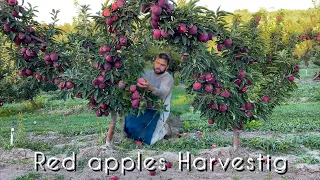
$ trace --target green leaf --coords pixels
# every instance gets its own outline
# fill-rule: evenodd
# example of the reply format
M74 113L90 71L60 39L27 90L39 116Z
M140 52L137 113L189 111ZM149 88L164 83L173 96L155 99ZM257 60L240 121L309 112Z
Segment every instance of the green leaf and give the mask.
M98 99L99 91L100 90L96 90L94 93L94 99L97 100Z
M187 43L187 37L184 35L182 35L182 39L183 45L186 45Z
M181 36L179 35L177 35L174 40L174 43L178 43L181 39Z

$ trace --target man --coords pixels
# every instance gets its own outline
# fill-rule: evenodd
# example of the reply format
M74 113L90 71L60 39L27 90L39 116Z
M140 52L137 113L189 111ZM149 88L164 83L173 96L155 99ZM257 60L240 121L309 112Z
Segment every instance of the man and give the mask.
M174 81L171 75L167 71L169 65L170 59L168 55L164 53L160 53L154 61L154 69L155 70L143 75L143 78L147 81L144 83L138 83L137 85L138 87L147 89L153 94L159 97L164 100L166 107L167 112L163 112L162 114L156 114L155 115L156 111L152 109L147 109L146 113L143 114L138 117L136 117L130 114L126 117L124 130L127 134L127 137L144 142L151 145L160 140L164 138L168 130L165 128L168 127L166 120L168 119L170 111L170 103Z

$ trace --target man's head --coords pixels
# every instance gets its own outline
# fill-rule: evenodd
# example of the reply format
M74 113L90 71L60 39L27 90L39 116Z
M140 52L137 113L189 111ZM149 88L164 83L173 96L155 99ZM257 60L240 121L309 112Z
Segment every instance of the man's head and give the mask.
M164 53L160 53L156 58L154 61L154 72L159 75L164 73L169 67L170 59L168 55Z

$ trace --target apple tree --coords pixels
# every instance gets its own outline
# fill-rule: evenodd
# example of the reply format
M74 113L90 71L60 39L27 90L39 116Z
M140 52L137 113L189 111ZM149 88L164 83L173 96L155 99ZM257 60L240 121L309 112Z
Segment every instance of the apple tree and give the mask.
M270 45L261 37L261 31L258 26L262 16L257 15L253 17L251 21L242 25L235 19L234 24L230 27L224 18L231 13L218 9L216 12L197 5L198 0L190 1L181 6L177 6L167 0L121 0L115 1L102 7L102 13L93 17L94 21L93 26L89 23L68 34L63 40L57 42L56 37L61 35L61 31L55 27L58 11L52 11L53 24L41 25L33 20L35 11L30 4L26 7L19 5L16 0L0 1L0 16L2 31L19 49L16 55L16 68L20 70L19 75L35 83L41 81L56 84L61 91L61 97L75 97L89 100L89 107L93 109L98 117L111 115L111 120L106 139L107 144L111 141L114 131L117 114L121 116L129 113L143 113L146 108L152 107L160 112L165 109L163 101L149 92L136 86L137 80L143 72L145 61L142 54L149 48L145 44L142 34L149 31L149 37L159 41L161 46L170 46L181 55L181 78L187 86L187 91L196 95L193 104L195 111L201 111L201 116L205 117L222 129L232 127L234 135L234 148L240 145L239 132L245 123L254 119L267 119L273 107L278 103L282 96L296 86L293 81L297 73L293 66L295 62L284 44L280 44L282 35L278 33L281 26L281 18L277 18L276 28L272 30ZM217 48L211 51L207 50L207 41L213 41L217 44Z

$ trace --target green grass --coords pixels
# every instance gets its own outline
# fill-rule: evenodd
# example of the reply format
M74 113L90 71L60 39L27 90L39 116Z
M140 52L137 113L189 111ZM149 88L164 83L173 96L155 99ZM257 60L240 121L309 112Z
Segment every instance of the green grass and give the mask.
M160 141L154 144L154 145L138 147L137 145L133 144L129 141L125 141L120 145L119 149L126 152L134 149L139 148L148 150L157 151L163 151L182 152L189 151L193 153L197 154L199 149L210 149L212 148L212 144L214 143L219 147L224 147L233 145L231 139L227 139L221 136L218 132L214 134L204 133L203 132L201 136L194 134L189 133L185 136L181 136L180 138L175 138L170 140L170 144L166 141Z
M299 153L301 150L301 145L302 145L312 150L320 149L320 135L309 135L303 134L305 135L289 135L279 138L280 137L265 138L261 137L247 138L243 138L242 141L243 145L254 149L258 149L263 150L268 153L289 153L287 152L295 153Z
M304 62L301 62L300 65L301 69L299 75L300 73L300 79L310 79L314 77L315 73L320 71L320 67L316 65L311 62L310 62L308 66L306 66Z
M320 87L319 83L300 83L298 84L298 88L296 91L292 92L292 94L291 98L289 98L287 103L295 103L314 102L319 102L320 100Z
M16 180L35 180L40 178L42 176L38 173L35 173L31 172L27 174L28 175L21 176L15 179Z
M308 154L303 154L298 160L296 163L300 163L315 164L320 164L320 157L319 154L317 158L312 155Z
M24 114L22 115L23 119L22 118L23 127L25 132L33 132L37 134L44 134L50 131L57 132L67 136L79 135L94 134L105 130L107 125L110 120L109 116L108 118L104 117L100 118L92 114L84 113L86 114L80 114L68 116L56 115L50 115ZM10 134L11 124L14 120L16 124L19 118L17 114L13 116L0 118L1 127L0 130L0 134L5 137L8 137Z

